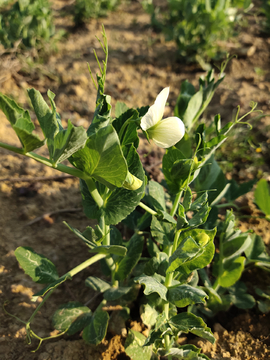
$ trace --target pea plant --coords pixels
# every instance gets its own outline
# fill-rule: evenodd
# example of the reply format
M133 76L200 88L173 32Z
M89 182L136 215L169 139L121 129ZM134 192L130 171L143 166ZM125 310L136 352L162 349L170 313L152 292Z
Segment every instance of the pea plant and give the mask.
M119 0L77 0L75 1L74 14L74 19L75 23L77 26L81 25L86 21L91 18L96 18L104 16L106 16L108 12L116 9L120 2Z
M47 0L17 0L10 8L4 9L0 12L0 40L2 45L6 48L10 48L18 46L27 48L32 47L38 47L43 42L48 42L55 34L55 28L53 24L53 16L49 1Z
M57 112L53 93L48 91L49 107L39 91L29 88L28 94L44 136L43 140L33 133L34 125L28 112L6 96L0 94L0 106L22 144L20 148L1 142L0 147L28 157L57 170L79 178L84 212L88 218L97 220L97 224L82 231L65 222L66 226L85 244L90 254L89 258L65 274L59 276L55 265L44 256L35 252L32 248L21 246L14 251L21 268L37 283L44 284L44 288L36 293L32 300L43 298L28 321L17 319L25 324L28 342L33 338L39 340L39 347L44 340L31 329L31 323L44 304L60 285L91 265L100 262L105 275L103 279L90 275L85 281L86 286L104 295L100 303L94 310L79 302L64 303L54 314L52 320L54 328L60 332L54 336L72 335L80 331L86 343L98 345L106 335L110 314L108 305L121 305L120 315L126 319L129 313L129 305L139 297L142 322L150 329L148 337L130 329L125 345L126 353L134 359L149 360L161 355L171 358L209 359L194 345L181 345L177 342L180 335L191 333L214 343L215 339L210 329L199 315L186 310L196 304L205 305L210 295L208 290L199 286L199 272L209 266L215 254L214 240L217 232L210 209L220 201L224 193L223 189L216 188L215 182L202 181L210 171L214 180L219 172L214 157L215 150L227 139L231 129L242 122L245 116L239 118L237 113L234 120L222 127L218 114L214 120L213 131L206 134L205 124L196 125L201 113L207 106L216 88L223 78L224 63L217 83L211 71L201 83L199 94L187 84L183 85L175 116L162 119L169 92L168 86L159 93L153 105L139 108L128 108L124 103L116 103L115 118L111 116L110 96L104 93L108 55L107 39L103 28L101 45L106 58L101 64L96 56L100 71L95 82L90 68L90 74L97 90L96 107L93 119L88 129L76 127L69 121L67 129L63 129L60 116ZM146 138L165 150L162 163L164 178L161 183L151 180L145 171L137 151L139 144L138 132L142 132ZM125 242L117 224L121 223L134 232L129 240ZM33 151L45 145L48 149L49 157L44 157ZM139 296L139 288L143 289L143 297ZM62 164L66 160L72 165ZM253 104L251 112L257 105ZM180 120L179 113L184 121Z
M151 23L155 29L163 32L168 40L174 40L177 44L179 55L183 61L197 61L202 64L211 59L223 58L224 54L220 45L220 41L225 41L234 35L234 24L239 20L240 15L239 8L249 9L252 1L232 0L168 0L162 3L154 0L143 0L142 4L145 9L151 16Z

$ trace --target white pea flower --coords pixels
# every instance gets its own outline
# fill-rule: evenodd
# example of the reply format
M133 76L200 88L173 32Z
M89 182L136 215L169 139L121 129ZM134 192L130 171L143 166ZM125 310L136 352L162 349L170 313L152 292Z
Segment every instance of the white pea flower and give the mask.
M166 87L159 93L156 99L154 104L150 107L147 113L142 117L141 122L141 128L146 131L150 139L152 139L156 145L162 148L168 148L174 145L181 140L185 133L185 127L183 122L177 117L169 117L162 120L166 103L169 93L169 87Z

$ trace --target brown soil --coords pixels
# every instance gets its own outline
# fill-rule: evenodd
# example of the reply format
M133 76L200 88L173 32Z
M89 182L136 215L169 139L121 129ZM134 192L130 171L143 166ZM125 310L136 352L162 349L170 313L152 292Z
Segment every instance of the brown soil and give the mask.
M95 105L95 90L88 73L87 61L95 72L97 68L92 49L102 56L99 44L95 37L100 34L103 22L108 37L110 54L106 87L106 92L112 96L113 105L120 100L131 106L139 106L151 104L159 91L169 85L171 89L167 112L172 113L182 80L188 79L197 86L199 76L204 73L197 64L185 65L177 63L174 43L165 43L162 36L153 32L149 26L149 16L143 12L139 4L132 2L121 7L106 18L90 21L83 30L71 31L71 17L62 18L60 13L65 1L54 1L58 27L64 27L71 32L67 40L60 42L58 52L50 57L42 66L34 63L31 68L22 66L22 62L12 56L2 56L0 65L1 73L1 92L13 97L23 105L28 106L26 89L33 86L44 94L49 87L56 95L56 103L64 123L69 119L76 125L88 126L93 114ZM58 176L57 172L31 160L0 149L0 227L1 231L0 254L0 292L1 306L8 299L7 311L24 320L30 317L35 306L29 299L43 286L34 283L19 268L13 252L19 246L30 246L52 260L56 265L60 275L87 259L85 247L63 224L63 219L82 231L89 223L82 212L78 180L72 178L56 180L22 181L23 178ZM261 37L258 24L250 17L250 26L243 30L236 41L227 44L228 48L237 47L245 50L238 59L233 59L228 66L226 79L220 86L209 108L207 117L220 112L224 121L229 121L233 110L240 104L243 112L248 110L250 100L257 101L259 109L269 113L270 107L269 97L270 83L269 61L270 55L270 39ZM79 336L66 337L45 342L37 353L29 352L37 346L35 340L31 346L25 345L25 332L24 325L1 311L0 316L0 359L11 360L67 360L128 359L124 352L123 326L118 328L118 334L109 333L101 345L94 347L86 345ZM213 346L200 340L196 341L207 355L215 359L253 360L270 359L270 345L268 337L270 330L269 315L262 316L254 310L231 316L230 321L221 322L225 329L217 323L214 328L217 340ZM74 278L72 282L58 288L33 323L34 330L42 337L54 334L50 319L57 307L62 303L74 300L86 303L95 293L81 285L87 276L100 273L98 269L89 268ZM257 157L265 157L265 165L260 169L243 164L244 173L232 173L240 179L256 176L258 172L269 175L269 118L264 118L256 123L262 152ZM242 230L253 229L261 235L269 247L269 224L265 219L241 221ZM13 145L18 145L9 124L1 113L0 118L0 140ZM160 156L153 147L151 154L146 162L155 177L159 176L159 169ZM74 210L52 215L47 215L54 211L65 209ZM41 220L29 225L30 220L44 216ZM264 273L259 273L259 278L264 277ZM253 202L249 199L251 210ZM145 152L144 146L139 152Z

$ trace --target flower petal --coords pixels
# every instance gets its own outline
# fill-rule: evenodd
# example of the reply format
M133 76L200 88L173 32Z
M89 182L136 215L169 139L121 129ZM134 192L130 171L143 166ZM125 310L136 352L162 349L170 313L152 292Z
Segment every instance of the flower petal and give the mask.
M171 117L164 119L158 123L159 124L152 129L149 129L148 132L149 137L153 140L156 145L163 148L168 148L174 145L181 140L185 133L185 128L184 124L179 118L175 117Z
M158 95L156 99L154 104L150 107L148 111L141 120L141 128L145 131L155 125L161 120L163 116L166 103L169 93L169 87L167 87L162 90Z

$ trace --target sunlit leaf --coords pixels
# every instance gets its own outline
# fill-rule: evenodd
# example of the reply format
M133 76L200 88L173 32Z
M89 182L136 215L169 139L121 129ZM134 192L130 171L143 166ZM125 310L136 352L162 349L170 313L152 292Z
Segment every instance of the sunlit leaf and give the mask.
M134 281L139 283L140 284L144 284L145 286L144 292L146 296L147 295L148 295L155 292L158 293L161 298L166 301L167 300L166 296L167 290L167 288L163 285L156 279L150 276L144 275L144 274L140 276L135 278Z
M33 249L29 247L20 247L15 250L15 254L16 258L20 265L22 267L26 274L30 276L34 282L44 284L53 282L59 279L59 277L55 265L48 259L44 256L33 251Z
M52 323L55 329L61 332L67 330L67 335L72 335L82 330L91 320L92 315L90 310L88 307L84 306L80 303L76 301L63 304L58 308L54 314L52 319Z
M184 307L190 305L190 304L203 303L205 304L205 298L208 298L207 294L202 290L189 285L179 285L181 286L173 287L169 288L168 291L167 295L168 301L174 304L178 307Z
M99 278L93 276L89 276L85 281L85 285L90 288L101 293L102 293L110 288L111 286L109 283Z
M125 352L131 359L136 360L150 360L152 355L152 351L151 347L143 347L143 346L145 342L146 338L144 335L137 331L130 329L127 338L125 342Z
M256 204L259 206L260 210L265 213L265 214L270 216L270 189L268 184L266 180L265 179L261 179L257 184L256 191L255 189L254 195Z

